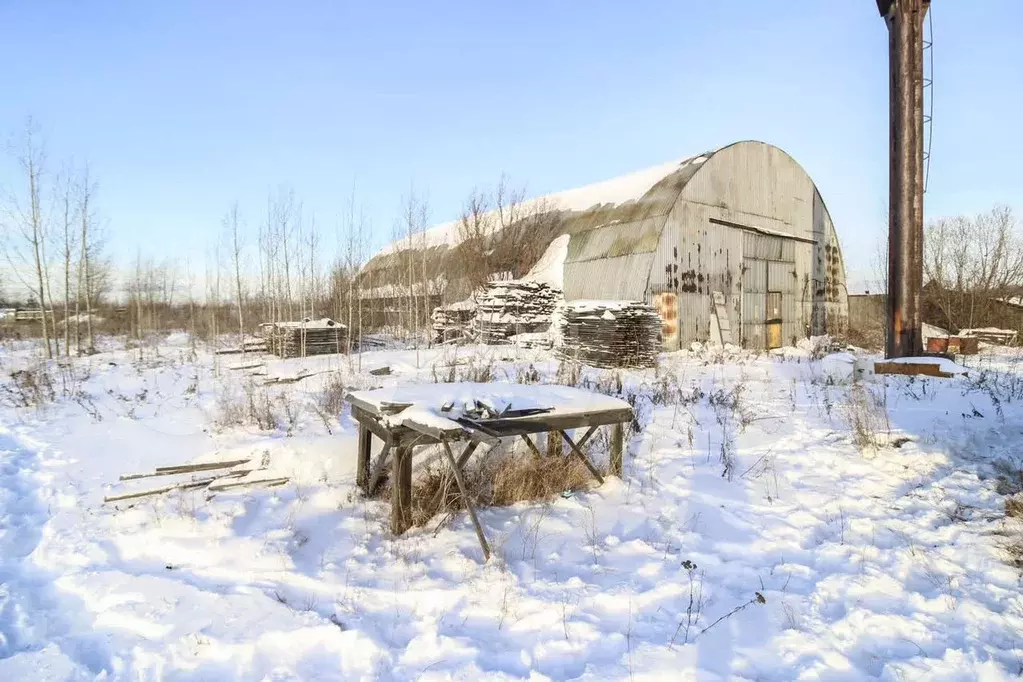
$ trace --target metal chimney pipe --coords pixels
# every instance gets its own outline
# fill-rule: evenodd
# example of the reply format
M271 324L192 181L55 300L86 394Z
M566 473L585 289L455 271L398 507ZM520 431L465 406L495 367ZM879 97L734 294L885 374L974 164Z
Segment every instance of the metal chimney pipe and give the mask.
M890 102L889 171L890 175L887 309L886 358L917 356L923 353L920 300L923 281L923 202L924 180L923 147L923 22L931 0L876 0L889 32L889 80Z

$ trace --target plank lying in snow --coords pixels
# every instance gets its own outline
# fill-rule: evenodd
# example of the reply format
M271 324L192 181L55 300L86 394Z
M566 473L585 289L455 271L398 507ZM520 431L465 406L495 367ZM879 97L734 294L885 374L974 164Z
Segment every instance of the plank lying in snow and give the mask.
M228 369L233 370L238 370L253 369L263 367L266 363L263 361L253 361L251 362L247 362L234 364L227 367Z
M275 487L287 483L290 479L287 477L270 477L266 478L246 480L223 480L219 479L209 484L207 489L212 492L217 492L235 488L248 486L261 485L268 487Z
M153 472L125 474L119 477L119 481L124 481L163 476L167 476L229 468L249 463L251 459L241 459L237 460L225 461L158 467Z
M267 378L263 383L263 385L283 384L294 383L316 375L325 374L335 370L320 370L322 371L310 372L302 372L296 375L272 377Z
M210 477L177 483L157 488L148 489L124 494L104 497L104 503L120 501L158 495L178 490L184 490L202 488L206 487L215 481L231 477L231 475L223 476L218 475ZM241 476L248 472L239 472L236 476Z

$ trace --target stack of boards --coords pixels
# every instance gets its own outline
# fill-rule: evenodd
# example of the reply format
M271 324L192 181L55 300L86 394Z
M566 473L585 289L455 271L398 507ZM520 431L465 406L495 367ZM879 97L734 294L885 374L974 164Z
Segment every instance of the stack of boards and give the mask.
M313 320L307 318L301 321L269 323L262 325L269 352L282 358L289 358L343 352L346 348L346 327L328 318Z
M476 313L476 305L470 301L462 301L451 305L438 307L433 310L432 317L432 337L433 343L443 343L460 340L467 337Z
M545 283L526 280L507 280L488 283L478 302L475 327L478 340L486 344L506 342L512 335L545 331L550 326L552 313L562 299L562 292Z
M130 500L182 490L202 489L211 494L238 488L254 486L275 487L289 482L287 477L274 476L261 471L269 465L268 456L264 455L263 461L257 463L250 459L208 462L159 467L151 472L126 474L119 477L120 482L159 477L178 479L174 482L159 487L140 490L104 497L104 503Z
M660 335L661 319L654 307L644 303L628 301L574 301L560 305L554 315L555 351L560 358L602 368L643 367L654 366L661 347Z

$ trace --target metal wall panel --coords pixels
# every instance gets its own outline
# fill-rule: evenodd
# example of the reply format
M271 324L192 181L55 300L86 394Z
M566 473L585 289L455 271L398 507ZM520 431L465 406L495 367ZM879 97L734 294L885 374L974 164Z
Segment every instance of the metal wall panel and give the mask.
M768 290L768 261L752 259L743 259L743 294L760 293L766 293Z
M791 262L767 261L767 291L775 291L793 295L797 294L797 287L798 275L795 270L795 264Z
M631 300L644 301L648 299L645 294L647 278L653 259L652 252L632 255L571 263L566 261L564 268L564 295L567 300L592 299Z

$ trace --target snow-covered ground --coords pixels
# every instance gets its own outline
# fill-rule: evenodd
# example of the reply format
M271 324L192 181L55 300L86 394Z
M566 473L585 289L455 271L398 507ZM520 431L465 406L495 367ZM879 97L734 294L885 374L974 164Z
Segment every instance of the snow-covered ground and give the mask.
M969 375L944 380L870 376L861 357L841 355L815 360L796 348L771 355L715 350L667 355L656 370L620 373L562 368L542 352L495 348L367 352L359 369L338 357L266 362L196 351L181 334L141 354L108 341L100 354L48 369L52 390L39 373L9 375L36 365L29 343L4 350L0 422L0 680L267 680L407 679L760 680L1003 680L1023 673L1023 594L1009 545L1019 542L1019 520L1004 517L1005 495L1023 483L1023 360L1007 351L969 359ZM622 479L549 501L480 510L495 556L487 564L465 515L392 538L387 531L388 503L363 499L354 486L355 432L350 417L333 413L341 388L489 378L498 381L568 381L630 400L638 409ZM116 482L120 474L191 461L255 457L292 481L281 488L183 493L103 505L103 496L147 486ZM296 382L263 383L320 372ZM368 374L386 364L390 376Z

